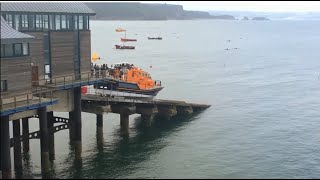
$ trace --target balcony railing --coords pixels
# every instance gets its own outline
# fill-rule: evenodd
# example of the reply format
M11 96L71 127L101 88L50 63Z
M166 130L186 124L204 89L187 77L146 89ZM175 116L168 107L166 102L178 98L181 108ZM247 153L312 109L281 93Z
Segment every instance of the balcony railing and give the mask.
M31 93L22 94L16 95L10 97L2 98L0 100L0 111L1 113L8 110L15 110L19 108L24 108L29 109L29 107L34 105L38 105L42 103L51 103L57 100L53 98L53 91L51 90L52 91L47 90L47 91L38 92L38 91ZM36 93L37 95L37 96L35 95Z
M32 81L33 84L35 88L42 87L53 88L61 86L72 85L72 84L88 82L89 83L92 81L96 81L101 79L104 77L100 76L95 76L90 72L86 73L82 73L78 75L71 74L62 76L58 76L51 78L47 79L43 79L36 81Z

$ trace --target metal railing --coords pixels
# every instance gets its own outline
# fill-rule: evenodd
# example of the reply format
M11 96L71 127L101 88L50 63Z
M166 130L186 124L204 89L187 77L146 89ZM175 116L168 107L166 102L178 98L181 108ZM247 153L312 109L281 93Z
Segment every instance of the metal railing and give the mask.
M89 72L85 73L81 73L76 75L74 74L70 74L62 76L58 76L51 78L43 79L35 81L32 81L32 84L37 84L36 87L40 87L42 86L47 87L58 86L63 85L63 86L80 82L88 82L88 83L93 80L97 80L103 78L102 76L96 76L91 73L92 72Z
M49 102L53 102L53 92L52 90L48 90L45 92L37 92L21 94L3 98L0 99L0 111L11 109L15 109L18 107L28 106L40 103L41 103L45 100L43 98L49 99Z

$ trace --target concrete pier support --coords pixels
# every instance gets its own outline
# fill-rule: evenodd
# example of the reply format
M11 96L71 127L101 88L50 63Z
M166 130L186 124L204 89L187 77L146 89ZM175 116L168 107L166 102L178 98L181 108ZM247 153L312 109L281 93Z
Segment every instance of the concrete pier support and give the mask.
M153 118L156 113L158 113L158 110L156 106L141 105L137 105L136 110L137 113L140 114L141 114L142 122L144 127L151 127L152 121Z
M151 127L152 121L154 115L152 115L142 114L141 116L144 128L145 127Z
M52 161L55 159L55 153L54 136L54 116L53 112L47 112L48 125L49 137L48 136L49 144L49 160Z
M1 163L2 175L2 179L10 179L12 178L11 167L11 162L10 147L10 143L9 124L9 116L2 116L1 119L0 123L1 125L1 147L0 145L1 151Z
M22 121L22 127L23 143L23 150L24 154L28 152L29 152L30 149L29 144L29 125L28 118L23 118Z
M177 106L177 109L176 107L178 115L189 115L193 113L193 109L192 106Z
M82 138L81 133L82 129L81 118L81 89L80 87L76 87L75 89L74 87L74 108L72 116L73 116L72 123L73 128L74 132L74 140L75 154L75 158L80 160L81 159L82 149Z
M100 150L103 146L103 115L99 114L95 115L97 116L96 128L97 144Z
M129 114L125 113L121 113L120 116L120 135L123 136L129 136Z
M111 108L112 112L120 114L120 135L125 137L129 136L129 116L132 114L136 113L136 106L132 105L134 104L128 105L124 105L118 104L116 105L112 105Z
M21 146L20 133L21 135L20 124L20 119L12 121L13 127L14 146L14 167L16 172L18 172L22 170L22 161Z
M159 116L164 119L169 120L174 116L177 115L177 111L176 106L172 105L159 105L157 106L158 110L158 116Z
M46 107L42 107L38 109L39 122L40 126L40 137L41 155L41 167L42 173L48 173L49 171L49 156L48 137L47 113L47 109Z

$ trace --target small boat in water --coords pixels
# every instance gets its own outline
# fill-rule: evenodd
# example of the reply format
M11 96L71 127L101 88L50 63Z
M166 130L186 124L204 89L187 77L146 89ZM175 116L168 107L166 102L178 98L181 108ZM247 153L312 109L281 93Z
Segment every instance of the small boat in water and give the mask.
M162 37L148 37L149 40L162 40Z
M118 63L113 66L113 69L109 69L108 72L112 79L110 78L104 79L100 82L95 85L94 84L94 88L98 94L106 96L132 97L139 98L154 98L164 87L161 86L161 81L152 79L149 73L137 67L132 64L126 63Z
M123 42L132 41L137 41L137 39L133 39L125 38L121 38L122 43Z
M116 44L115 47L117 49L135 49L135 46L128 46L121 44L123 45L120 45Z

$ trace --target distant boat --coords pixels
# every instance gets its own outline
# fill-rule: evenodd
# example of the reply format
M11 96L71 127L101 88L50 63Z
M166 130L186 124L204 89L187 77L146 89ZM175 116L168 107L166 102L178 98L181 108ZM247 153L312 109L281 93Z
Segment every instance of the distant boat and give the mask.
M119 45L115 45L115 48L118 49L135 49L135 47L133 46Z
M119 32L125 32L127 30L120 28L118 28L114 31Z
M148 37L149 40L162 40L162 37Z
M133 39L125 38L121 38L122 43L123 42L132 41L137 41L137 39Z

